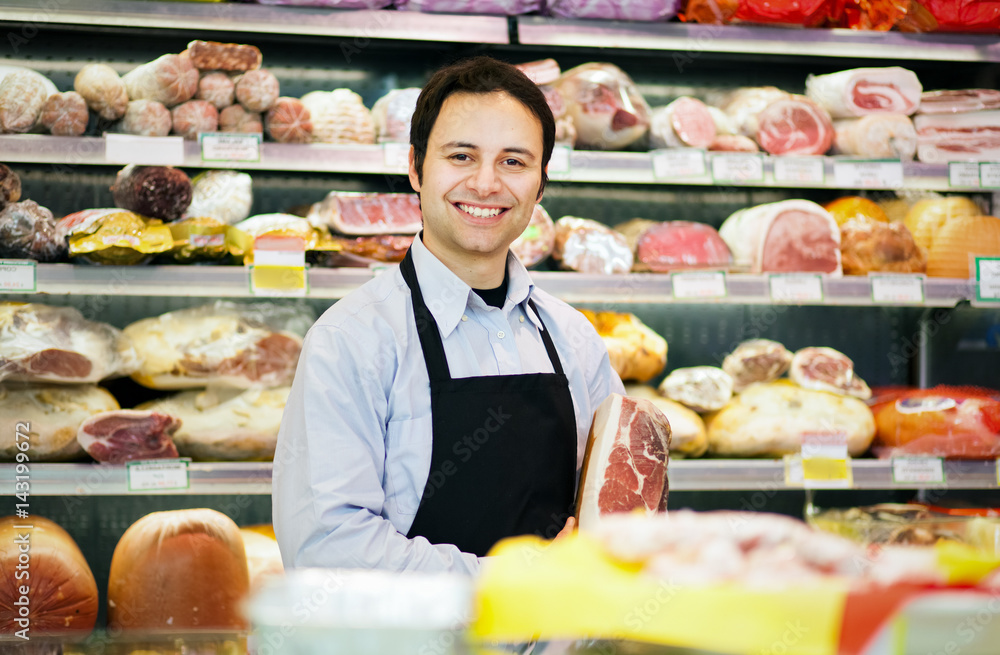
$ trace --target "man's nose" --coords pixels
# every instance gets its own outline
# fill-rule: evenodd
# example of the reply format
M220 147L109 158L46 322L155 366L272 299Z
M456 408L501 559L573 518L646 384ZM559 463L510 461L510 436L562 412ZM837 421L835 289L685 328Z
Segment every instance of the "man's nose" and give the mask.
M470 189L476 192L482 197L492 195L500 190L500 182L499 177L493 166L487 165L481 165L470 175L467 184Z

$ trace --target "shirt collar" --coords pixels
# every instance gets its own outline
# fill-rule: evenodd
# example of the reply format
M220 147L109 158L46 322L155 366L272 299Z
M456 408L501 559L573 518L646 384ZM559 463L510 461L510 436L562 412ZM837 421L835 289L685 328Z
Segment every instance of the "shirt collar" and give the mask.
M424 302L437 323L443 337L447 338L457 326L472 300L479 298L471 288L430 252L422 242L422 235L417 235L410 248L414 265ZM525 304L523 311L537 327L541 327L539 318L525 305L535 286L528 271L512 252L508 251L507 259L508 277L507 301L504 306L505 313L514 306Z

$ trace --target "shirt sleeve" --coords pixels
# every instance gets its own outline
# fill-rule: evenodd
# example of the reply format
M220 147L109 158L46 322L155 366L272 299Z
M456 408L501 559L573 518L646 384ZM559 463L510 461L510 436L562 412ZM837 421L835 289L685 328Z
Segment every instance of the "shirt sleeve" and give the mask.
M449 544L432 544L422 537L407 539L384 515L385 440L388 390L396 360L395 338L377 343L359 343L359 336L330 325L316 325L307 335L283 416L273 468L272 514L275 532L285 567L335 567L458 572L468 574L478 573L480 559Z

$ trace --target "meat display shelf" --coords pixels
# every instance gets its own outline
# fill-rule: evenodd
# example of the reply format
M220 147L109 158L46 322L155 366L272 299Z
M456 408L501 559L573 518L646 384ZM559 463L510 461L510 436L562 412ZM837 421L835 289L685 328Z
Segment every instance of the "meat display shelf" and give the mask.
M752 26L728 26L679 23L647 23L553 19L535 16L519 16L517 22L519 43L529 45L678 51L678 67L704 53L748 53L772 55L970 62L1000 62L1000 42L992 35L920 34L893 32L858 31L846 29L793 29Z
M685 185L728 187L864 189L904 189L950 191L995 190L969 182L977 176L965 174L950 180L948 164L862 160L840 157L748 157L746 153L705 153L701 174L682 176L669 175L669 164L656 164L670 154L666 151L644 152L608 152L559 149L550 163L550 178L558 181L597 183ZM203 161L199 143L189 139L178 146L176 155L149 156L147 142L136 144L142 160L108 159L105 137L61 137L42 135L1 135L0 140L0 161L39 164L67 167L132 163L181 166L195 168L231 168L245 170L405 175L408 144L357 145L261 143L258 161ZM775 165L793 165L791 170L776 177ZM732 177L722 177L724 171L734 171ZM684 154L700 153L689 149ZM981 166L1000 167L988 163Z
M786 296L772 299L771 275L728 274L724 276L725 297L674 298L674 280L670 274L638 273L614 276L568 272L534 271L532 277L538 286L568 302L613 303L629 304L675 302L681 303L700 302L743 304L789 303L811 305L879 306L887 304L935 307L951 307L974 296L974 284L971 280L921 277L924 301L874 302L872 292L873 278L862 276L830 277L805 274L806 277L818 278L822 291L822 299ZM58 295L123 296L252 297L247 268L239 266L92 266L65 264L38 264L36 293ZM393 264L376 269L356 268L309 268L309 298L339 299Z
M323 36L353 38L366 44L369 39L386 39L494 44L509 44L508 18L497 16L425 14L409 11L365 10L339 10L321 7L281 7L242 4L113 0L62 0L40 3L36 0L4 0L0 5L0 22L21 23L31 27L40 24L85 26L89 28L143 28L195 30L201 32L228 32Z
M129 491L126 467L119 465L83 463L35 463L30 465L30 494L40 496L158 494L262 495L271 493L272 462L225 462L221 463L189 463L188 468L188 488ZM785 463L781 460L757 459L697 459L693 460L672 460L668 468L671 491L699 491L703 490L771 492L802 487L786 484ZM856 459L851 461L854 489L908 489L931 488L968 489L995 489L998 485L996 460L971 461L951 460L944 463L946 484L894 483L891 460ZM0 464L0 495L11 497L15 491L15 464Z

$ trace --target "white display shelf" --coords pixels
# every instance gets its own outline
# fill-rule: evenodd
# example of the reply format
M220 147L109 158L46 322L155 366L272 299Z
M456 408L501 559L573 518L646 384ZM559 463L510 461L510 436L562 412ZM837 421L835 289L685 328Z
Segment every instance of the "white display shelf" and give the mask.
M686 23L650 23L553 19L534 16L519 16L517 20L519 43L529 45L678 51L678 66L705 53L749 53L765 55L971 62L1000 62L1000 44L995 35L941 34L917 34L897 32L858 31L846 29L797 29L731 25L727 26Z
M37 294L78 295L224 297L252 297L246 268L239 266L94 266L63 264L38 264L37 269ZM699 302L737 304L789 304L770 297L770 278L766 275L732 274L725 275L727 292L726 297L701 299L674 298L672 276L667 274L639 273L620 275L601 275L569 272L533 271L531 275L538 286L568 302L613 303L629 304L674 302L681 303ZM380 272L364 268L309 268L309 298L339 299ZM883 306L872 299L872 279L863 276L821 277L823 299L797 301L792 304L821 305ZM974 285L969 279L923 278L924 302L898 302L902 306L951 307L974 296ZM390 264L379 268L383 271L395 266Z
M494 44L509 44L508 18L497 16L424 14L410 11L368 10L342 10L320 7L290 7L221 3L175 2L120 0L63 0L41 3L36 0L3 0L0 4L0 22L85 26L89 28L140 28L194 30L201 32L229 32L340 37L357 39L360 48L371 39L384 39Z

